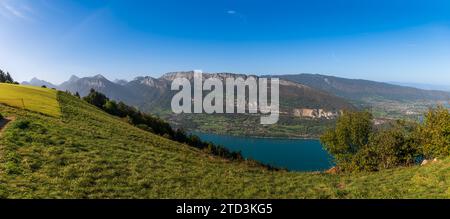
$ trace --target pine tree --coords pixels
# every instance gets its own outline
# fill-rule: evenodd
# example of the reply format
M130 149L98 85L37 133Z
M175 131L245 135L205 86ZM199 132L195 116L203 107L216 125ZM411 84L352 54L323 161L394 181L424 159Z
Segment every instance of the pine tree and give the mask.
M4 71L0 69L0 83L16 83L18 82L14 82L14 81L9 72L5 73Z
M6 79L6 83L13 83L14 81L11 76L9 72L7 72Z
M2 70L0 68L0 83L5 83L6 79L6 76Z

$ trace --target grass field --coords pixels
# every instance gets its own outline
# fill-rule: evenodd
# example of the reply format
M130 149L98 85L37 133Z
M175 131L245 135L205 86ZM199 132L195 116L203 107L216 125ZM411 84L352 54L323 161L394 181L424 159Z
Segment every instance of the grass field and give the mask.
M57 118L0 105L0 112L6 116L15 116L16 120L5 129L0 141L0 198L450 198L450 159L444 159L430 165L396 169L374 173L363 173L334 175L321 173L281 172L271 172L246 162L232 162L211 156L196 149L141 130L105 113L86 103L61 91L57 96L62 110L61 118Z
M55 117L59 117L61 114L59 104L56 98L57 96L57 91L55 90L33 86L29 86L10 84L0 83L0 103L15 107L22 108L32 111L38 112Z

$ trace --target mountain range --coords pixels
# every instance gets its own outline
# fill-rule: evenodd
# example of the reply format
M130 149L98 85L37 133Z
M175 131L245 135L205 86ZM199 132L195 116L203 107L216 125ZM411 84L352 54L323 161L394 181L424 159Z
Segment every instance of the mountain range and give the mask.
M29 81L30 82L26 81L22 82L21 84L25 85L40 86L44 86L50 88L58 88L59 86L43 80L38 79L38 78L35 77L33 78Z
M316 108L334 109L351 108L345 100L354 101L363 101L369 98L380 98L388 100L403 101L417 101L421 100L438 101L450 101L450 92L444 91L421 89L408 86L366 80L352 79L316 74L294 74L292 75L268 75L263 77L277 77L281 79L281 85L280 90L282 98L289 98L291 102L299 102L300 106ZM148 76L137 77L131 81L121 80L110 81L101 75L81 78L72 75L69 80L59 85L55 85L49 82L35 78L32 79L28 82L22 82L22 84L38 86L44 86L70 92L78 92L82 96L87 95L92 88L106 94L113 99L126 102L147 109L155 108L154 104L162 104L166 106L169 102L165 101L168 94L173 94L170 90L170 84L173 79L179 77L185 77L192 80L193 74L192 70L184 72L173 72L164 74L159 78L155 78ZM241 77L245 78L248 76L243 74L223 73L204 73L203 78L214 77L218 77L222 79L229 77Z
M159 78L155 78L147 76L143 77L138 77L128 82L124 80L117 80L113 82L100 75L89 77L80 78L76 76L72 76L69 80L59 85L54 85L48 82L34 78L29 82L23 82L23 84L38 86L44 85L51 88L56 88L64 91L77 92L82 96L86 96L92 88L105 94L112 99L125 102L138 107L143 110L150 111L159 108L166 108L170 107L170 101L175 92L170 89L171 82L176 78L183 77L193 81L193 71L185 72L173 72L164 74ZM351 109L355 108L343 98L338 97L325 91L319 90L312 87L286 80L280 80L280 104L287 114L293 108L322 109L332 111L336 111L344 109ZM211 77L216 77L222 79L233 77L233 78L240 77L246 78L248 75L227 73L203 73L204 79Z
M401 101L410 100L410 101L421 100L432 100L436 101L443 100L449 100L450 96L450 92L433 90L425 90L407 86L396 85L387 83L356 79L349 79L317 74L295 74L293 75L280 75L272 76L299 83L337 95L346 99L353 100L363 100L367 98L379 97L385 99Z
M258 126L258 121L254 115L248 114L172 114L170 106L171 100L176 91L171 90L171 83L175 78L182 77L193 80L193 71L167 73L158 78L146 76L137 77L130 81L122 80L111 81L101 75L80 78L72 75L69 80L59 85L54 85L48 82L34 78L29 82L22 83L38 86L42 85L64 91L77 92L82 96L86 96L92 88L105 94L113 100L122 101L143 111L152 113L167 119L174 125L197 131L204 131L228 134L291 137L315 137L332 124L329 120L333 120L344 110L352 110L363 107L375 108L375 111L387 111L376 114L382 117L388 117L392 115L403 115L420 113L422 109L426 109L429 105L438 102L448 103L450 96L450 92L423 90L415 88L365 80L348 79L316 74L278 75L269 75L264 77L280 77L280 121L276 126L268 127ZM250 75L227 73L203 73L203 78L215 77L220 79L241 77L245 78ZM418 107L416 103L421 103Z

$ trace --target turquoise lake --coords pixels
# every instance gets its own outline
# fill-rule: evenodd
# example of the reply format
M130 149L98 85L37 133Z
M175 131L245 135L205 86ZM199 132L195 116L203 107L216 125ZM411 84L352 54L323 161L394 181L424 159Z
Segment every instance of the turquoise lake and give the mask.
M277 167L283 167L293 171L319 171L326 170L333 166L333 163L330 156L322 147L322 146L318 140L302 139L279 139L265 138L241 137L221 135L201 133L192 133L198 135L203 141L210 141L216 144L222 145L227 148L233 151L241 151L244 157L251 158L266 164L270 164Z

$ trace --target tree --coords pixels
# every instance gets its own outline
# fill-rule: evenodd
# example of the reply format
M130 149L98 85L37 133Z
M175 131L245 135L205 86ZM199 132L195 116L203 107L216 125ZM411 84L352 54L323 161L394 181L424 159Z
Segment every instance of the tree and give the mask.
M338 120L335 129L328 130L320 139L325 148L334 158L336 163L340 170L347 171L375 171L403 166L413 165L421 155L420 145L417 135L417 123L413 122L398 121L392 122L380 128L374 129L372 123L372 115L367 112L345 112Z
M7 72L6 79L6 83L13 83L14 81L11 76L9 72Z
M331 129L325 132L325 134L320 139L325 148L334 158L337 165L343 169L351 169L353 156L362 148L368 144L369 138L372 132L372 114L368 112L350 112L348 111L343 113L343 114L337 121L335 129Z
M109 101L109 98L108 98L103 94L94 90L95 89L91 89L89 94L85 97L83 99L87 102L93 105L99 107L97 108L102 108L107 101Z
M441 106L436 107L438 108L430 109L426 114L424 119L424 123L420 126L419 131L420 140L423 147L423 153L426 158L433 158L445 156L450 156L450 114L448 109Z
M186 142L187 138L187 136L186 132L182 129L178 128L180 129L178 129L175 131L173 139L179 142Z
M0 83L18 83L14 81L9 72L6 73L0 69Z
M108 100L103 106L103 109L110 114L115 115L119 115L118 110L116 102L112 100Z
M81 98L79 92L77 91L74 96L77 96L75 97Z
M417 158L421 155L415 131L418 126L414 123L410 123L402 121L396 121L388 127L373 133L371 138L367 147L362 150L355 160L359 162L354 165L360 170L379 170L393 168L400 166L407 166L415 164Z
M429 159L439 157L450 156L450 113L448 109L442 106L429 109L425 116L423 124L398 120L373 130L371 122L372 114L365 112L345 112L338 120L335 128L329 130L321 137L321 141L327 151L333 156L338 167L344 171L375 171L402 166L415 165L420 158Z

